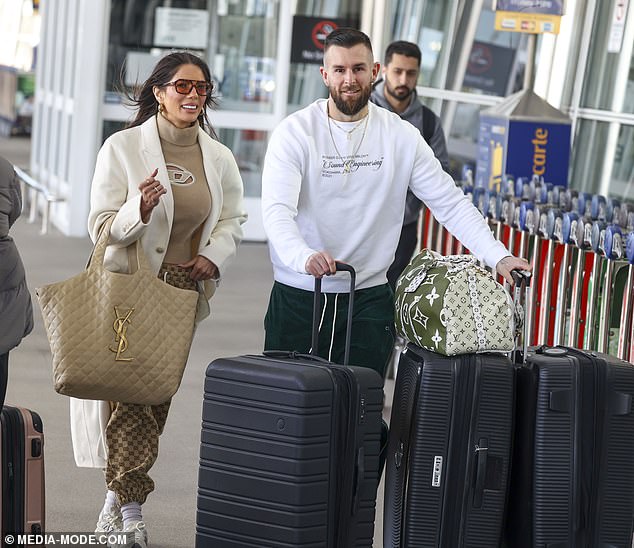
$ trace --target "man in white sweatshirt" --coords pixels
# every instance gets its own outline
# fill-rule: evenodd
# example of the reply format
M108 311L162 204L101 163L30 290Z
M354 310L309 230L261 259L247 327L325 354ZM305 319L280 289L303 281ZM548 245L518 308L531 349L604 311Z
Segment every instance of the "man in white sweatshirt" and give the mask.
M393 260L401 229L408 188L430 208L437 220L443 224L477 256L511 282L511 269L531 269L526 261L514 257L493 236L482 216L444 171L417 129L394 113L368 102L380 65L375 63L369 38L357 29L338 28L326 37L322 78L329 91L329 99L321 99L284 119L272 133L264 162L262 193L263 220L268 239L275 279L265 320L265 349L307 352L311 349L311 335L314 277L323 277L322 288L325 294L320 330L318 354L335 362L342 363L349 287L347 273L336 273L335 261L347 262L357 270L350 364L374 368L382 375L393 348L394 338L394 314L393 293L387 282L386 273Z

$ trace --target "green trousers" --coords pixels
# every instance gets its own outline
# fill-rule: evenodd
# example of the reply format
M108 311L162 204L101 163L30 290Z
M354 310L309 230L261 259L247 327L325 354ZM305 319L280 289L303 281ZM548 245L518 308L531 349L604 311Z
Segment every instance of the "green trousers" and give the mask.
M373 368L383 377L394 346L394 296L389 284L355 291L350 357L349 365ZM271 292L269 304L264 323L265 331L265 350L279 350L309 353L312 340L313 292L294 288L275 281ZM324 293L321 298L322 310L319 338L318 355L335 363L343 364L349 293Z

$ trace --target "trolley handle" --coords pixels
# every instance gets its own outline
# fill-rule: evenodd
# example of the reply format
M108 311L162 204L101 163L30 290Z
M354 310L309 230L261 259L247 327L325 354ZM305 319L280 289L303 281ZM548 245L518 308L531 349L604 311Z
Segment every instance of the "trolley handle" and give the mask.
M530 301L530 292L531 272L524 270L512 270L511 272L514 282L514 286L513 299L516 316L515 349L512 357L514 363L524 363L526 358L528 343L526 335L528 304ZM522 356L518 356L520 345L521 340L521 348Z
M350 275L350 287L346 333L345 347L344 352L344 361L343 365L348 365L350 352L354 298L354 291L356 283L356 271L351 265L337 261L335 261L336 271L347 271ZM321 278L315 278L313 313L312 338L312 345L311 354L317 355L319 332L319 325L321 313Z

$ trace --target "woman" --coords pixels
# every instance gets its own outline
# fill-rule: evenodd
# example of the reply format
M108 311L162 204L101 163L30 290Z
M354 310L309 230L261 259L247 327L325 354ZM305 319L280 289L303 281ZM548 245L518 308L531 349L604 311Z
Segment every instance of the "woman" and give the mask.
M33 327L32 305L29 291L26 284L24 268L17 248L12 238L8 235L11 227L16 220L20 216L22 205L19 182L12 165L0 156L0 410L3 404L6 392L8 377L8 359L9 351L18 345L23 338L30 333Z
M142 85L134 101L138 109L135 118L128 128L108 138L98 154L91 192L91 209L87 223L94 242L106 220L113 216L105 265L110 271L128 271L127 247L138 239L152 267L160 278L177 287L199 291L198 321L210 313L207 302L242 236L241 224L247 219L242 207L242 183L236 163L229 149L211 138L203 129L211 130L205 109L213 105L211 77L208 66L195 55L181 52L168 55L159 61L148 80ZM136 405L110 402L111 411L105 428L107 497L97 522L97 532L123 531L134 535L134 546L146 548L148 540L140 508L155 485L147 473L157 458L158 440L166 420L170 402L155 406Z

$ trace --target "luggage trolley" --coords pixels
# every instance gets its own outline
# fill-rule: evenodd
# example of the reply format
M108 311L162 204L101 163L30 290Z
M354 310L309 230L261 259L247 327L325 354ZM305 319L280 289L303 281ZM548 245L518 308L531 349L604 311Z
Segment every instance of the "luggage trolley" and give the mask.
M502 228L502 224L499 218L497 209L497 203L498 193L494 190L482 187L478 187L474 189L473 196L473 204L480 212L486 220L493 233L495 238L499 240L501 236ZM456 249L455 245L452 249ZM459 253L457 249L455 253Z
M563 345L566 343L567 321L570 318L569 311L571 304L571 289L572 285L570 281L572 277L573 261L576 257L577 248L575 248L573 234L579 217L577 213L572 211L563 213L561 219L561 240L563 249L556 300L557 305L555 319L553 337L553 345Z
M594 221L591 226L591 247L594 252L589 286L588 287L587 300L586 327L583 348L596 350L599 316L597 312L597 308L599 304L599 296L602 290L604 266L605 261L601 251L602 244L601 240L604 236L604 232L607 225L604 221Z
M553 344L559 294L558 289L561 281L562 261L564 256L563 233L563 217L560 198L563 187L544 182L534 177L531 184L535 187L536 204L535 209L539 219L539 233L546 243L541 252L541 262L542 268L541 285L534 288L538 291L539 315L537 321L537 343ZM567 272L568 265L564 268Z
M592 226L591 221L575 212L578 218L571 220L570 234L575 247L573 257L575 264L571 290L570 311L570 325L568 335L568 347L583 348L586 324L588 288L593 261L593 254L588 252L591 248L591 232Z
M548 239L546 249L545 270L541 295L543 305L540 310L539 325L539 331L540 341L549 344L563 344L563 336L568 299L569 286L570 246L564 241L563 226L563 213L557 208L550 208L546 215L546 234Z
M541 242L537 232L539 220L536 215L534 203L529 201L523 201L518 209L519 225L526 248L526 252L525 257L533 268L533 277L536 281L541 271L540 264ZM531 291L529 300L525 303L526 311L526 322L524 333L527 344L532 345L536 334L535 327L535 323L537 300L537 291Z
M634 257L634 232L630 232L627 236L626 243L626 250L625 254L628 264L628 273L627 280L624 292L625 293L621 317L618 350L618 356L622 359L631 361L634 357Z
M617 338L612 333L612 327L619 327L614 325L612 321L613 311L618 311L618 303L623 301L623 278L621 271L625 273L624 267L628 264L621 261L625 254L624 252L621 227L615 224L611 224L600 230L598 246L600 252L604 258L604 268L599 310L598 329L596 349L600 352L616 355ZM598 238L596 232L592 239ZM610 338L616 344L611 344Z

